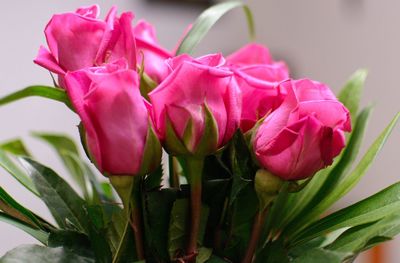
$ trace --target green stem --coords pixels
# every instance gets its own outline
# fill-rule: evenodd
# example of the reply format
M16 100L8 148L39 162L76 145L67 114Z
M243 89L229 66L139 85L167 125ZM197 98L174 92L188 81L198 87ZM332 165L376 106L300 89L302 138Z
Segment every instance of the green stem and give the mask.
M264 225L267 214L269 209L267 208L258 211L258 213L256 214L249 243L244 256L241 262L244 263L251 263L253 260L254 255L257 248L258 243L260 236L262 232L262 229Z
M130 206L131 210L130 217L130 222L134 235L136 251L139 262L140 261L145 259L144 251L142 226L143 224L142 219L141 198L142 176L135 176L134 180Z
M171 155L168 156L169 166L169 179L170 187L174 188L178 188L180 187L180 183L178 170L178 166L179 164L177 159L175 158L178 158Z
M187 256L190 257L191 261L195 262L198 251L197 250L197 244L200 226L201 215L202 183L202 174L204 162L204 158L185 157L184 159L186 167L187 177L191 187L190 196L191 218L190 233L186 251Z
M143 177L139 175L135 176L110 176L109 178L111 183L115 189L122 200L127 219L133 231L135 242L136 253L139 261L144 259L143 233L142 229L141 196L141 189L142 181Z

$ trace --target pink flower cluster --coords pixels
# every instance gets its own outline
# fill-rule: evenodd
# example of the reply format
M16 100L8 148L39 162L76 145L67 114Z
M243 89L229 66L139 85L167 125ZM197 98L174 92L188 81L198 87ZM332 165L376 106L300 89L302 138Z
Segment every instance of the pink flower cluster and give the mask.
M253 133L252 148L259 165L286 180L303 179L332 163L333 158L338 155L345 145L345 133L352 129L348 110L340 103L326 85L309 79L291 80L286 63L273 61L267 48L255 43L249 44L225 58L220 53L194 58L186 54L179 55L160 47L153 26L143 20L132 25L133 14L127 11L118 16L115 8L110 9L104 20L98 19L99 7L95 6L78 8L75 12L54 15L46 27L45 32L48 48L41 47L35 62L58 75L59 86L65 89L85 128L87 145L93 160L102 172L115 175L135 175L143 172L143 165L150 156L145 156L150 144L149 135L154 133L169 154L204 156L211 154L228 143L237 129ZM149 102L144 98L141 89L141 72L142 69L158 86L148 94Z

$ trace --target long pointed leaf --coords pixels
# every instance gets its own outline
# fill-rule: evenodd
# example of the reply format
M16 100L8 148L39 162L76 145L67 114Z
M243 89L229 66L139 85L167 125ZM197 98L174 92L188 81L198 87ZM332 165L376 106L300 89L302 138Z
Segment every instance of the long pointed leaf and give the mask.
M69 172L84 194L85 198L89 198L88 195L88 188L87 183L85 179L85 172L82 168L80 164L79 153L76 145L72 139L67 136L62 134L57 134L45 133L33 132L33 136L42 140L50 145L56 151L64 166Z
M85 210L85 203L67 183L52 170L28 158L25 157L20 159L23 165L34 181L36 187L40 193L41 198L46 204L59 226L66 229L71 229L71 224L80 231L87 232L87 220Z
M390 134L395 126L400 116L400 113L398 113L380 135L369 148L366 153L352 172L342 180L335 190L329 194L317 205L308 211L296 224L285 230L285 231L289 236L293 236L299 232L303 228L301 227L316 218L338 200L350 191L359 181L363 177L377 155L385 143Z
M0 212L0 221L13 225L18 228L22 230L38 240L39 241L44 244L47 244L47 242L49 234L46 232L42 230L34 228L20 220L13 217L2 212Z
M21 205L16 201L1 187L0 188L0 209L4 212L22 221L23 221L28 224L36 227L41 228L41 225L39 221L34 215L33 213Z
M352 120L354 120L356 115L357 115L363 88L367 75L367 70L363 69L359 69L351 76L349 80L339 94L338 98L348 109L350 113Z
M25 174L15 163L7 154L7 153L0 149L0 166L2 167L8 172L19 182L26 188L30 191L37 196L41 196L40 195L30 177Z
M72 110L73 110L65 91L61 89L53 87L47 86L30 86L15 92L4 97L0 98L0 106L5 105L18 100L29 97L36 96L46 98L64 103L67 106Z
M56 262L63 263L71 263L69 262L78 263L95 263L95 260L93 258L81 255L72 250L61 247L53 248L35 245L22 245L6 253L0 260L3 263L28 262L52 263Z
M306 214L311 210L327 195L336 189L336 187L340 182L343 177L351 167L359 152L362 140L364 137L369 116L370 116L371 109L370 107L363 110L359 115L357 119L356 124L350 138L347 146L341 155L339 160L332 166L322 171L313 178L308 187L298 193L292 195L291 201L293 205L286 210L287 215L280 226L285 226L285 222L293 222L292 226L288 225L288 231L292 230L293 223L295 226L293 228L297 228L305 213Z
M6 142L0 145L0 149L5 150L3 151L9 152L15 155L31 156L31 155L24 144L20 139L15 139Z
M191 54L195 48L198 44L212 27L224 14L233 9L238 7L242 7L246 15L247 20L249 29L250 36L253 40L255 35L254 23L253 19L252 14L248 6L243 3L239 1L229 1L219 4L215 5L204 11L198 18L193 25L193 26L181 43L177 51L177 54L181 54L186 53Z
M314 223L302 231L294 237L293 244L300 244L319 236L344 227L351 227L376 221L381 219L394 213L400 213L400 183L396 183L372 196L369 197L348 207L338 211Z
M377 240L378 241L389 240L399 233L400 233L400 215L393 212L393 215L391 215L371 224L371 223L366 224L350 228L339 236L334 242L327 247L328 249L337 251L348 252L352 252L353 254L357 254L362 251L369 248L372 240L375 246Z

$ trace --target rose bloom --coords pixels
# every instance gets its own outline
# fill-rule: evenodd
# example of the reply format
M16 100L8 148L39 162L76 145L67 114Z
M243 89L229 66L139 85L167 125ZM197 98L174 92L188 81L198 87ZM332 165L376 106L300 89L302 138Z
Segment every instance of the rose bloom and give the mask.
M279 88L278 84L282 81L288 79L289 73L287 66L284 62L275 62L272 58L268 49L262 45L254 43L245 46L227 57L227 61L226 65L235 73L235 77L242 92L243 100L243 106L240 127L243 133L253 128L256 122L272 111L279 107L285 97L286 93L284 89Z
M111 64L106 64L100 67L93 67L67 73L65 77L66 89L68 95L85 128L87 145L94 161L101 172L113 175L136 175L143 169L142 165L145 161L144 153L147 146L151 147L153 145L146 145L149 129L152 129L152 122L149 116L149 105L140 94L138 75L136 71L129 69L125 59ZM153 159L155 168L160 162L160 156L146 156L147 159ZM155 150L161 155L161 148Z
M165 59L172 57L172 54L161 47L156 38L154 26L144 21L139 21L135 27L131 26L134 16L132 12L124 12L118 17L116 7L111 8L104 20L98 19L100 8L96 5L91 6L78 8L75 12L62 13L54 15L48 23L45 30L45 34L49 50L42 45L34 62L51 71L59 75L60 84L63 88L63 77L67 72L114 62L123 58L128 62L129 68L136 69L137 63L141 64L143 59L145 72L157 83L161 82L169 72L167 66L164 62Z
M332 163L334 157L338 155L345 146L345 132L351 132L351 122L348 110L336 98L330 89L324 84L307 79L289 80L280 83L281 88L287 90L288 94L281 106L267 117L256 131L253 138L253 148L256 157L262 167L285 180L298 180L313 176L316 172Z
M187 55L179 56L167 61L172 73L153 91L149 95L153 107L156 126L161 139L168 152L176 155L183 154L195 154L206 155L214 152L230 140L239 125L241 106L241 95L232 72L222 67L226 63L221 54L213 54L194 59Z

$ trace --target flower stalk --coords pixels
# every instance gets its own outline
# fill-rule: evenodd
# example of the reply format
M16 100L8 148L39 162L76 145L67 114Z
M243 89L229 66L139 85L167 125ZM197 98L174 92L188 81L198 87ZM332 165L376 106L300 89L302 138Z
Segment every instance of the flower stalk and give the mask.
M140 199L141 187L143 177L138 175L139 176L109 176L110 181L114 188L116 190L122 201L126 216L132 229L134 236L136 253L138 260L144 260L145 258L143 240L142 222L141 203Z
M248 246L246 250L245 255L242 260L242 263L251 263L253 259L262 231L263 225L264 227L265 220L269 210L269 207L266 208L258 211L255 217L255 218L251 234L251 237Z
M249 243L244 256L241 263L251 263L253 260L255 252L257 248L262 230L265 224L265 220L268 213L269 209L275 200L278 195L284 184L284 181L270 172L263 169L259 169L256 174L254 181L255 185L255 189L259 202L259 209L255 217Z
M202 192L202 174L204 163L204 158L202 157L198 158L194 157L185 157L184 160L186 175L190 184L190 202L191 216L190 233L186 251L187 256L191 257L191 262L195 262L196 257L198 252L197 249L197 244L199 233L201 216Z

